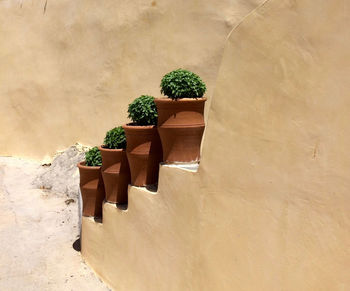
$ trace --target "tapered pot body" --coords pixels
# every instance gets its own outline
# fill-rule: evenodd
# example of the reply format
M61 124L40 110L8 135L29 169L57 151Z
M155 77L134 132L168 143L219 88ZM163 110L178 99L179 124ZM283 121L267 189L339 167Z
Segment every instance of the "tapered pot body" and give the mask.
M157 183L159 171L159 164L162 160L162 151L160 139L157 130L156 126L144 126L124 125L123 127L126 135L127 143L126 151L131 173L131 184L135 186L145 186Z
M83 216L87 216L102 217L102 206L105 195L103 180L102 181L101 167L86 166L85 161L77 164L80 174L80 188L83 201Z
M206 98L186 98L174 100L167 98L160 98L155 100L158 112L158 128L163 150L163 161L168 163L181 162L194 162L200 160L200 147L205 127L204 116L204 107Z
M105 200L109 202L121 204L128 202L128 185L130 182L130 171L125 149L108 149L100 145L99 149L101 153L102 159L102 165L101 169L105 190Z

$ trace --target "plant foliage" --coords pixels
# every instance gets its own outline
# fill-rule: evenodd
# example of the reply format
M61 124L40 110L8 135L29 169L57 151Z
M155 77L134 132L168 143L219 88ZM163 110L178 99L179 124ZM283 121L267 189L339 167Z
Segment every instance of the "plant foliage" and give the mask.
M106 148L111 149L125 149L126 147L126 138L124 130L121 126L120 126L112 129L107 132L105 137L104 140L104 144Z
M134 100L130 105L129 103L128 111L129 115L127 116L137 125L156 125L158 116L157 109L154 101L154 97L146 95L142 95Z
M177 69L165 75L161 81L161 93L162 93L172 99L185 98L198 98L203 97L206 90L206 86L199 76L189 71L181 69Z
M85 153L85 156L86 166L101 166L102 164L102 159L101 154L98 148L99 147L94 147Z

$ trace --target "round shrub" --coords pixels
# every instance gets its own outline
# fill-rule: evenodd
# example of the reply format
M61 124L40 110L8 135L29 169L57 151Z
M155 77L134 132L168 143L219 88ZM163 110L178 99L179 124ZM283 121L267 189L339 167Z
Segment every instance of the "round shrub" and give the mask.
M161 93L162 93L172 99L185 98L198 98L203 97L206 90L206 86L199 76L189 71L181 69L177 69L165 75L161 81Z
M101 154L98 148L99 147L94 147L85 153L85 156L86 166L101 166L102 164L102 159Z
M129 113L128 117L137 125L143 126L144 125L156 125L158 116L157 110L156 106L154 102L154 97L146 95L142 95L134 100L130 105L129 103L128 112Z
M126 147L126 138L124 130L121 126L120 126L112 129L107 132L105 138L104 137L104 142L105 148L112 149L125 149Z

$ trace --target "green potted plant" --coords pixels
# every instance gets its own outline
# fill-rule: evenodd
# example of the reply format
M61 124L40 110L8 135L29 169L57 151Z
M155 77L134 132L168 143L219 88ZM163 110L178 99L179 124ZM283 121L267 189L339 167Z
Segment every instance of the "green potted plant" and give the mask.
M158 128L163 150L163 161L168 163L181 162L195 162L199 160L200 156L200 147L205 126L204 119L204 104L207 99L203 96L206 90L206 86L199 76L187 70L179 69L166 74L161 81L161 92L169 98L159 98L155 99L158 113Z
M106 201L108 202L120 204L127 203L128 199L127 190L128 192L128 185L130 182L130 171L125 149L126 147L126 138L124 130L120 125L108 131L104 139L104 144L99 147L102 158L102 166L101 170L105 189Z
M142 186L151 185L157 183L158 179L159 164L162 160L162 150L160 141L156 126L157 120L157 110L152 96L142 95L134 100L128 107L129 118L133 121L132 122L123 126L126 135L127 143L126 152L130 167L131 177L131 184L135 186Z
M80 176L80 186L83 202L83 216L102 217L102 205L105 195L104 186L101 173L101 168L102 160L100 152L97 147L94 147L85 153L85 161L78 163L78 165Z

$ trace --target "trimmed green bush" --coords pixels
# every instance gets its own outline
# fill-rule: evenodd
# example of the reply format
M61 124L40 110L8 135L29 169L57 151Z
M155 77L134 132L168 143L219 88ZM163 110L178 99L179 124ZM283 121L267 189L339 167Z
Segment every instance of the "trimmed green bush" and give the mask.
M124 130L124 129L120 126L112 129L107 132L105 137L104 140L104 144L105 148L112 149L125 149L126 147L126 138Z
M85 156L86 166L101 166L102 164L102 159L101 154L98 148L99 147L94 147L85 153Z
M128 111L129 115L128 116L133 122L136 125L144 126L147 125L156 125L158 116L157 110L156 106L154 102L154 97L146 95L142 95L134 100L130 105L129 103Z
M161 93L168 97L172 99L187 98L198 98L203 97L206 90L206 86L199 76L189 71L181 69L177 69L165 75L161 81Z

